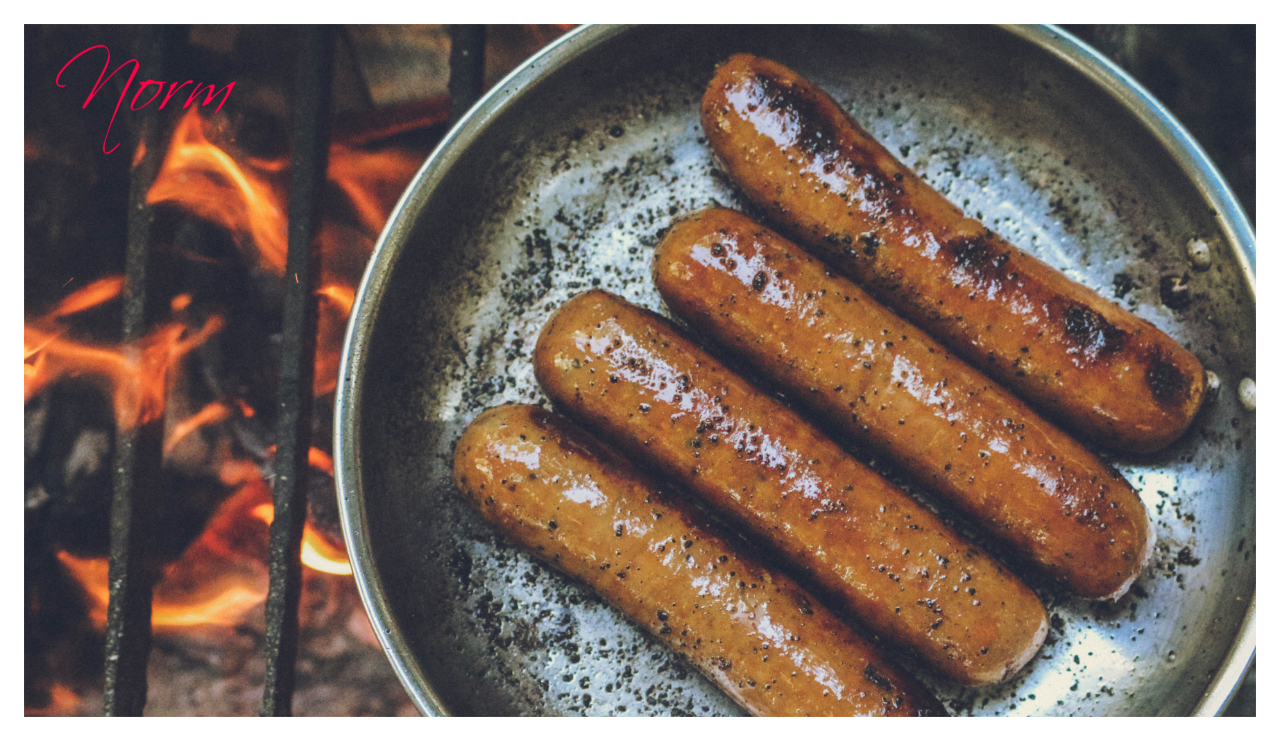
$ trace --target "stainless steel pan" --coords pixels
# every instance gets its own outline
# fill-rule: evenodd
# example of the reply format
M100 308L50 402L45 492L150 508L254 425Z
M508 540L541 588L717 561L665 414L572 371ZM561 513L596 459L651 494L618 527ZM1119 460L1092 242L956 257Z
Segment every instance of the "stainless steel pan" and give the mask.
M944 27L590 27L570 34L516 71L477 105L431 157L399 203L365 276L350 324L337 403L338 485L349 551L374 626L410 694L425 714L735 714L737 709L696 673L593 596L510 546L467 508L450 483L451 450L463 427L481 410L506 400L546 403L532 376L530 353L542 322L565 298L596 284L661 311L649 274L651 247L670 220L711 203L742 205L701 139L696 107L715 64L737 50L754 51L794 67L827 89L872 132L957 204L1021 246L1157 324L1192 349L1221 380L1222 391L1181 441L1156 456L1110 458L1140 490L1158 528L1154 565L1118 605L1091 604L1041 588L1054 621L1049 641L1029 669L1001 688L968 691L934 681L938 694L959 714L1214 714L1225 705L1254 652L1255 528L1255 419L1236 398L1237 383L1255 373L1254 236L1238 205L1198 147L1160 105L1109 63L1054 28ZM1160 278L1189 274L1194 300L1183 310L1161 304ZM1192 271L1185 250L1190 239L1204 239L1213 253L1209 271Z

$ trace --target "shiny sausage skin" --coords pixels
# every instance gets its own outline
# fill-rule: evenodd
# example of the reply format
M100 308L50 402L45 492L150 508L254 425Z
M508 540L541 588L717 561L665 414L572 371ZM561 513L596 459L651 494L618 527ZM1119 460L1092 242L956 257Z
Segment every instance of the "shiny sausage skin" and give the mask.
M1122 476L986 376L943 350L932 338L886 309L850 281L831 274L824 265L776 233L729 209L709 209L674 225L656 250L654 280L667 305L695 329L706 333L784 387L795 400L888 457L1065 586L1083 597L1118 599L1141 572L1154 547L1154 532L1142 501Z
M702 525L691 511L663 498L649 481L583 431L539 407L511 404L487 410L468 427L455 449L454 482L499 530L551 565L591 586L608 602L691 661L706 676L754 715L947 715L937 700L785 576L771 573Z
M1160 330L1025 253L962 212L893 157L823 92L782 65L748 55L735 55L717 70L702 100L702 122L708 141L732 180L794 238L872 293L876 298L947 345L960 356L1097 444L1135 452L1157 451L1182 435L1201 405L1206 387L1204 369L1196 358Z
M536 377L553 401L628 451L633 460L665 473L799 566L875 632L917 654L942 674L967 686L994 683L1010 677L1036 653L1047 631L1046 613L1035 594L1005 568L879 475L851 457L795 413L722 366L660 316L595 289L576 296L559 309L543 329L534 355Z

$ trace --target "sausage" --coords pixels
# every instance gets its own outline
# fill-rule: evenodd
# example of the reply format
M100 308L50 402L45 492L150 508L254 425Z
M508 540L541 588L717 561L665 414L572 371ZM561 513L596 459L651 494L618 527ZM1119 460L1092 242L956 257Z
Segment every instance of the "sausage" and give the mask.
M1186 430L1205 398L1206 378L1201 362L1160 330L1018 249L952 204L898 161L854 121L829 96L784 66L742 53L719 66L703 98L701 116L707 140L732 180L793 238L864 287L880 301L948 346L951 350L1093 442L1126 451L1150 452L1167 446Z
M454 480L487 520L537 557L594 588L604 599L693 663L699 670L753 715L947 715L937 700L787 577L772 573L703 525L690 509L663 497L652 483L582 430L539 407L511 404L487 410L468 427L455 448Z
M1002 682L1029 661L1041 645L1047 629L1045 611L1035 594L1005 568L875 472L849 456L797 414L726 369L663 318L597 289L571 298L545 325L534 353L534 372L550 399L630 453L633 459L670 477L789 560L872 630L916 654L941 674L961 684L978 685Z
M1077 442L1051 425L1002 387L941 348L932 338L886 309L853 283L830 273L825 266L781 236L733 210L709 209L674 225L657 248L653 270L657 288L676 315L750 363L813 412L894 461L924 485L964 511L976 523L1072 591L1087 598L1118 599L1141 572L1154 547L1154 532L1143 503L1125 479Z

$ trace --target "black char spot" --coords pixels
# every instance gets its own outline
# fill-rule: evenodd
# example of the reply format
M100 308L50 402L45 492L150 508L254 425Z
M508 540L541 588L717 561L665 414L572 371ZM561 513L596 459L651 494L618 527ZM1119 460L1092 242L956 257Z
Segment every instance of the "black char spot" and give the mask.
M989 234L972 238L961 238L952 240L947 246L956 266L970 274L991 280L997 280L1002 277L1000 270L1008 259L1009 255L1007 251L1002 251L992 243Z
M1125 333L1107 321L1101 314L1083 305L1073 304L1065 311L1064 328L1067 338L1089 355L1094 357L1117 351L1124 345Z
M1165 403L1178 403L1185 400L1191 387L1191 379L1177 366L1162 356L1157 356L1153 360L1147 372L1147 382L1156 399Z
M788 129L794 133L795 144L805 153L814 157L836 151L836 137L826 118L819 113L813 99L803 90L797 90L794 86L781 84L766 75L757 74L754 79L755 86L753 98L758 98L773 112L781 114L789 119Z
M885 691L893 691L893 684L888 678L879 673L877 669L869 663L864 670L864 676L879 688Z

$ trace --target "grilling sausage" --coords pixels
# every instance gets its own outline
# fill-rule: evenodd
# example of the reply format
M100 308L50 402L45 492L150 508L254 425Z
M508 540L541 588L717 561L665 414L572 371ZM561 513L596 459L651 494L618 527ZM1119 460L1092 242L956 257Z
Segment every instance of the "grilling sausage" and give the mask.
M1168 445L1187 428L1204 399L1205 371L1197 359L1160 330L1020 250L961 211L904 166L845 113L834 100L787 67L742 53L731 58L715 72L702 101L702 122L709 143L732 180L794 238L861 285L888 306L950 347L954 352L1093 441L1127 451L1150 452Z
M1123 477L984 375L943 350L932 338L893 314L848 280L832 275L825 266L776 233L729 209L710 209L674 225L655 252L654 281L669 307L697 330L704 331L785 388L796 400L895 462L1072 591L1087 598L1119 599L1140 572L1154 547L1154 533L1140 498Z
M798 415L725 368L659 316L597 289L568 300L545 325L534 353L535 375L552 400L629 451L635 460L665 473L791 560L874 631L916 653L943 675L968 686L1006 680L1035 655L1047 632L1046 614L1037 597L1015 576L881 476L850 457Z
M647 479L583 431L539 407L511 404L485 411L466 429L455 450L454 479L488 521L541 559L592 587L607 601L692 662L705 675L754 715L946 715L938 701L788 578L767 570L702 524L690 509L663 497Z

